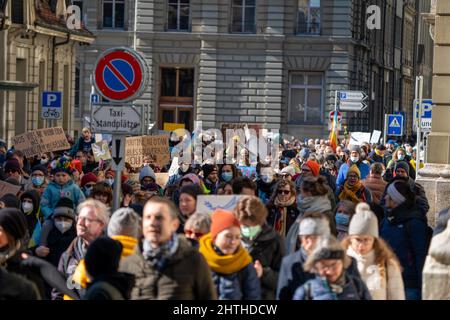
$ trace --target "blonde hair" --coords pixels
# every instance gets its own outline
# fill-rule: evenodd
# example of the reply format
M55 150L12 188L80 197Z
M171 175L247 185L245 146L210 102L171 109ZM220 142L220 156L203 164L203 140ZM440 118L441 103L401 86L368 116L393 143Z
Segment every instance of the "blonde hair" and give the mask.
M402 270L401 265L397 257L393 251L386 242L382 239L378 237L374 237L374 241L373 248L375 255L375 263L380 269L381 274L384 278L386 268L389 264L393 264ZM345 237L341 242L346 251L350 245L351 247L351 240L352 236L348 235L350 236Z
M96 216L98 220L100 220L105 226L105 228L108 224L110 216L110 209L103 203L98 200L92 199L93 198L88 198L88 199L79 204L77 208L77 214L79 215L81 211L83 208L88 207L93 208Z

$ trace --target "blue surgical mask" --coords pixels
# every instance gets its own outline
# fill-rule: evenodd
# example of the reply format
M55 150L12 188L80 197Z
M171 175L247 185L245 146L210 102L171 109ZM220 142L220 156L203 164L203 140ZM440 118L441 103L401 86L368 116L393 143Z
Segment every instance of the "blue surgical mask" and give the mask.
M350 221L350 217L346 214L341 212L337 212L335 216L335 220L337 225L339 225L348 226Z
M32 177L32 181L33 185L37 186L41 186L44 183L45 179L44 177L34 176L36 177Z
M108 185L112 186L114 182L114 179L110 178L111 179L107 179L105 180Z
M222 176L221 174L223 180L227 182L231 181L233 178L233 173L231 172L222 172Z
M405 156L406 155L400 154L402 155L398 155L398 160L401 160L399 161L404 160Z
M261 179L264 183L268 183L267 184L272 182L273 180L273 176L271 175L263 175L261 178Z
M93 189L93 187L91 186L89 187L84 187L84 193L86 197L89 197L90 196Z

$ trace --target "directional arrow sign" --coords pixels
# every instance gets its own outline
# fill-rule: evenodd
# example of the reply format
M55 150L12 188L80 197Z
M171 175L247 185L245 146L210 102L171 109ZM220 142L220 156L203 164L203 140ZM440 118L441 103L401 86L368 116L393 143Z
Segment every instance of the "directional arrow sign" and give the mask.
M113 136L112 145L112 159L113 157L112 165L112 169L116 171L120 171L124 168L125 160L125 136L121 135L115 135Z
M340 100L343 101L362 101L366 100L368 96L367 95L365 92L359 91L341 91L340 94Z
M343 111L361 111L367 107L367 105L366 103L361 101L357 102L353 101L342 101L341 100L339 109Z

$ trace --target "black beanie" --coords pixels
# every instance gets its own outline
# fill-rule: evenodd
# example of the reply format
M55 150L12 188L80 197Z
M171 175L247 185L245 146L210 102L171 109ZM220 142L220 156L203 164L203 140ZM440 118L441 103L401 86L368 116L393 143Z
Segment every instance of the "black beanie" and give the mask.
M206 164L202 166L203 176L205 180L213 171L217 171L217 167L214 165L210 164Z
M16 196L12 194L5 194L0 200L2 202L5 204L5 208L15 208L20 209L21 206L20 199Z
M189 185L186 185L181 188L180 193L180 197L182 193L188 194L194 198L196 200L198 195L202 195L203 193L202 189L197 185L193 184Z
M39 164L37 165L36 165L32 168L31 172L33 173L35 171L41 171L44 175L45 176L49 175L48 174L48 171L46 167L46 166Z
M90 244L87 250L85 257L85 266L87 271L91 277L95 279L97 277L101 275L107 275L111 274L116 273L119 267L119 263L121 258L122 249L122 245L120 242L107 237L99 237Z
M27 232L27 224L26 220L24 216L20 210L15 208L4 208L0 210L0 225L5 231L7 233L13 237L14 239L19 240L24 238Z
M399 161L397 162L396 162L394 170L395 171L399 168L400 168L404 169L407 173L409 176L410 172L410 168L407 162L403 161Z
M55 208L62 207L68 207L66 208L74 209L74 205L73 201L69 198L65 197L61 198L60 199L57 203L55 207Z

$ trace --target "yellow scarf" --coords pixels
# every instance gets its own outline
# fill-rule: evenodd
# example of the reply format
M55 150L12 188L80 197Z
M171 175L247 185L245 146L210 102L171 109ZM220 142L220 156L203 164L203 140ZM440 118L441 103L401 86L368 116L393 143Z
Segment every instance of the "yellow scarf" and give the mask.
M115 236L112 236L111 238L118 241L122 244L123 248L122 252L121 257L122 258L126 257L134 253L137 245L138 244L138 240L136 238L127 236L119 235Z
M199 250L206 260L210 268L215 272L223 274L232 274L238 272L252 262L252 259L248 252L241 246L239 248L237 252L231 255L220 255L214 250L212 238L210 233L200 238L200 245Z
M112 239L119 241L123 247L121 258L127 257L135 252L136 245L138 244L138 240L135 238L127 236L122 236L113 236ZM88 277L84 261L84 259L81 259L73 275L72 279L75 283L80 284L82 288L86 288L87 284L91 282ZM74 300L66 295L64 295L64 300Z
M340 201L341 200L349 200L356 204L363 201L357 197L356 194L360 189L362 187L362 183L359 179L358 181L354 186L350 186L347 181L345 182L344 187L342 191L339 196Z

